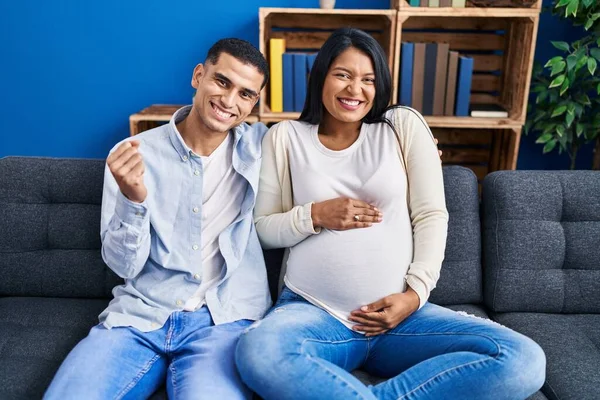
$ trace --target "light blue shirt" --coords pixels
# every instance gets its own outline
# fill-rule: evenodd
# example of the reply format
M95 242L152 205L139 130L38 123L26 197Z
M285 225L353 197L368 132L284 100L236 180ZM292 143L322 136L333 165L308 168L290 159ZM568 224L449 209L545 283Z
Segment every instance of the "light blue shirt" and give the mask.
M175 125L189 115L190 105L177 111L168 124L142 133L130 139L140 140L139 150L145 165L144 182L149 193L143 203L132 203L121 193L109 169L105 169L101 224L102 254L104 261L116 274L125 279L125 284L113 288L114 298L98 318L108 328L120 326L131 326L145 332L161 328L172 312L182 310L186 302L197 290L202 280L202 263L199 243L201 239L203 170L200 157L194 154L184 142ZM219 247L225 261L220 278L206 293L205 302L216 325L243 319L260 320L271 304L264 259L253 221L253 210L255 203L261 163L261 142L267 128L262 124L249 125L245 123L233 129L234 143L232 162L234 169L246 182L240 214L235 221L218 235ZM201 212L192 212L199 207Z

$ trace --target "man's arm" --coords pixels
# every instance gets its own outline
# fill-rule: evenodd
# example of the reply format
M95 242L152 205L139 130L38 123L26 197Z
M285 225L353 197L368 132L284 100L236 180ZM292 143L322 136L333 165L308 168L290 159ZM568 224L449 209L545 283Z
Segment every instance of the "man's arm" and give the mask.
M119 276L126 279L132 279L140 273L148 258L151 244L149 214L147 205L145 201L147 193L143 180L144 166L141 156L138 151L139 142L134 141L123 143L109 155L105 169L102 205L101 225L102 257L106 264Z

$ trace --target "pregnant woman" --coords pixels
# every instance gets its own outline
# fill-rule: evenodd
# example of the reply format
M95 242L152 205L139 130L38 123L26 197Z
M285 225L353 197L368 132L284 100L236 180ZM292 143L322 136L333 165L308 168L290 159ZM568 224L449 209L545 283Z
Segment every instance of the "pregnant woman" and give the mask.
M386 109L391 97L391 78L383 50L371 36L357 29L346 28L337 31L325 42L312 68L306 105L298 121L285 121L271 128L263 141L263 162L255 212L256 228L264 248L289 247L283 290L277 303L265 319L252 325L239 341L235 358L243 381L265 399L524 399L541 388L545 378L545 357L540 347L528 338L493 322L460 314L427 301L438 279L445 249L448 215L445 205L442 171L433 136L421 115L406 106ZM358 368L388 380L368 388L349 372Z

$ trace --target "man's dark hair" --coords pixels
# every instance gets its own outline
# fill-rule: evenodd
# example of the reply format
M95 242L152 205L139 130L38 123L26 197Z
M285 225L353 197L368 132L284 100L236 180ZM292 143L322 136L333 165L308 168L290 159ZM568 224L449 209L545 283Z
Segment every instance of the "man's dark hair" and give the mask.
M226 53L234 57L245 64L254 66L264 77L261 89L265 86L269 78L268 66L263 54L250 43L244 40L233 38L226 38L218 41L209 49L205 63L210 63L214 65L218 62L221 53Z

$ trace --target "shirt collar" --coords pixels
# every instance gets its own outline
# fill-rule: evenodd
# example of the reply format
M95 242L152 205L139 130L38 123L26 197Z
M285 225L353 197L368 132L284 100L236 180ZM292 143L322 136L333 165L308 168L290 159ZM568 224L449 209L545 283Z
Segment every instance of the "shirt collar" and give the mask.
M192 150L186 145L177 128L176 125L187 117L192 109L192 104L181 108L174 113L169 122L169 135L172 144L182 160L185 161L193 154ZM240 139L243 138L243 133L246 129L244 122L240 125L232 128L234 141L234 149Z

